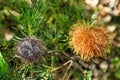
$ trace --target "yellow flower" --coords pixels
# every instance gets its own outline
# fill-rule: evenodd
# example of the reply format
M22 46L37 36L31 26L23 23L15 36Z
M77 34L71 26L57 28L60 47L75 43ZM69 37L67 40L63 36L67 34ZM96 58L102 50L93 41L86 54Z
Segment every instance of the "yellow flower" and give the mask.
M69 43L70 48L73 49L73 50L75 54L80 56L81 60L87 61L91 61L92 60L97 59L104 56L105 55L105 51L108 45L109 39L109 37L107 33L104 29L100 28L95 28L84 25L76 24L74 24L69 33L70 38Z

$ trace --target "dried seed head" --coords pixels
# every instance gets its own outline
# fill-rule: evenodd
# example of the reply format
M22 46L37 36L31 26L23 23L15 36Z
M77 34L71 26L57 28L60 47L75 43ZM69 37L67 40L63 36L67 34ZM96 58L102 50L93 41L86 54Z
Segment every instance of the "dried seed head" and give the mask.
M14 53L19 56L27 60L32 61L37 60L40 56L44 54L44 52L43 52L41 43L38 39L31 37L29 38L24 39L20 41L19 41L16 47L15 48Z
M71 49L72 48L74 50L75 54L80 55L80 58L85 61L90 61L96 59L100 58L98 57L103 57L105 54L105 50L107 47L109 39L108 40L108 35L104 29L98 28L94 28L88 27L84 25L81 25L75 24L72 29L71 29L69 33L70 37L69 45Z

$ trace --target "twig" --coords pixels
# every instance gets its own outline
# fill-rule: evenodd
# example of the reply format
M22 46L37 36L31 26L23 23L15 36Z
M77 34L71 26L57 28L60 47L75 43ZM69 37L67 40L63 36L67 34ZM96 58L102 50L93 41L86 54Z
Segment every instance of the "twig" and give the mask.
M71 61L70 59L70 63L62 79L63 80L65 80L67 75L68 70L70 69L73 63L72 59Z
M62 65L58 67L53 69L53 70L50 71L53 72L65 66L66 65L72 61L70 60L66 62Z
M74 63L76 66L77 67L81 70L80 71L84 72L82 71L84 71L82 67L77 64L79 63L74 62Z

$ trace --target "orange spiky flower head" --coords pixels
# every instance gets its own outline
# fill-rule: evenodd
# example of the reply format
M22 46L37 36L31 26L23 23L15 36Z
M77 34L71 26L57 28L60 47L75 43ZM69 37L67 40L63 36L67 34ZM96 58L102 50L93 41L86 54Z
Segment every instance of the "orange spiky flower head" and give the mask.
M98 59L99 57L103 57L105 54L105 49L107 48L109 40L108 34L107 33L104 29L100 28L96 28L90 27L86 25L78 23L76 24L74 24L71 29L69 33L70 39L69 44L70 48L74 50L74 53L80 56L81 60L88 61L95 60L93 59Z

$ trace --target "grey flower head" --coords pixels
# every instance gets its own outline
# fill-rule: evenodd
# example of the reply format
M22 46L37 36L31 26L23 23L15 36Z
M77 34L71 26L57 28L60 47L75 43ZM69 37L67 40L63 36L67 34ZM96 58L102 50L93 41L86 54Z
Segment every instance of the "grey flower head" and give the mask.
M44 52L42 48L41 42L37 39L32 37L28 38L26 38L18 42L17 46L15 48L14 53L19 56L27 60L32 61L36 60L41 56L45 53Z

